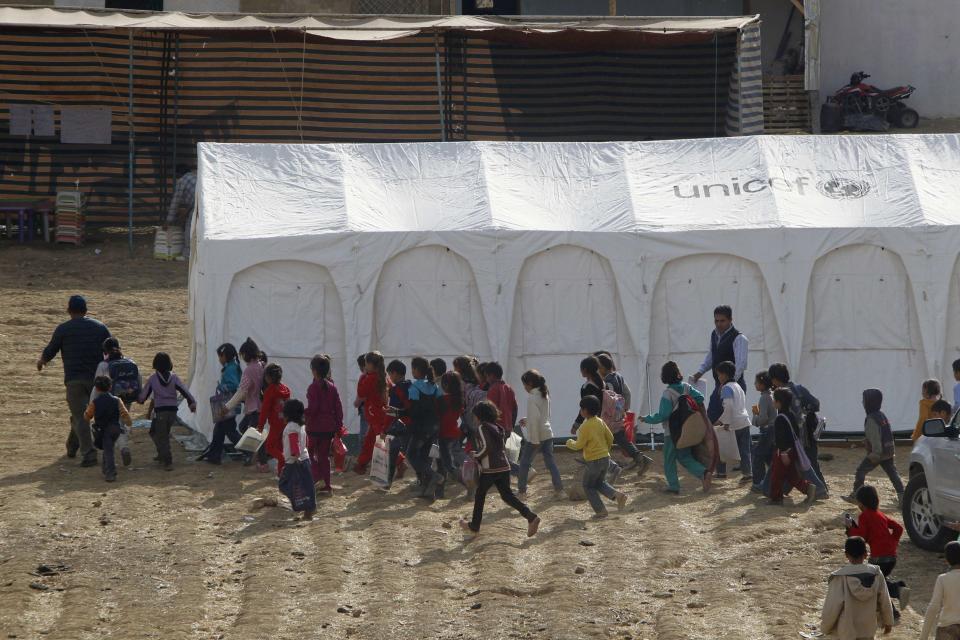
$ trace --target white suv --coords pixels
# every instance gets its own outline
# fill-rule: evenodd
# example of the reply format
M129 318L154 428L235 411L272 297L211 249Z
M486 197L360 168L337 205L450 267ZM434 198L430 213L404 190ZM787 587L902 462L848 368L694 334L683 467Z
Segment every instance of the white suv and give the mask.
M940 419L927 420L923 426L923 436L916 441L910 456L909 479L902 504L904 524L912 541L922 549L941 552L947 542L957 538L957 532L946 525L960 521L960 430L960 411L957 411L948 426Z

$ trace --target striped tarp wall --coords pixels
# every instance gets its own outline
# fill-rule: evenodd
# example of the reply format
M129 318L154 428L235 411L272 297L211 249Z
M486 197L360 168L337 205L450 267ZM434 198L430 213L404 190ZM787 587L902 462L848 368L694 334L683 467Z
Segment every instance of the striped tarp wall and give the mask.
M758 135L764 133L764 114L760 30L759 24L752 24L740 31L737 46L738 52L730 79L730 96L729 107L727 111L726 130L727 135Z
M372 43L321 39L295 32L136 33L134 35L134 122L136 138L135 220L144 225L158 222L171 189L176 163L194 164L197 141L275 142L490 140L623 140L723 135L738 42L733 32L675 46L607 52L548 49L449 32ZM2 30L4 46L0 52L0 196L45 195L78 187L89 194L89 220L94 223L121 223L127 220L127 105L128 35L120 31ZM7 105L12 103L110 107L114 111L112 145L63 145L58 138L13 138L7 133ZM441 96L437 92L436 50L440 50Z
M701 43L624 51L557 51L507 44L453 32L446 35L446 71L445 88L449 120L449 138L460 140L632 140L724 136L730 78L736 52L736 34L721 35Z

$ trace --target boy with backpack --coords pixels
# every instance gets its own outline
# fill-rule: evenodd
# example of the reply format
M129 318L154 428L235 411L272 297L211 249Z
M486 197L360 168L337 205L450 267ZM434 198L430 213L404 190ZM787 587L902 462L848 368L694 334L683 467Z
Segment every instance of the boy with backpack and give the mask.
M407 367L402 361L395 359L388 364L386 370L390 383L388 398L389 414L396 419L387 430L387 435L391 436L390 445L390 463L388 480L392 482L396 478L401 478L405 471L405 452L409 444L410 438L409 427L412 419L404 413L410 409L409 393L411 382L406 379Z
M124 356L121 350L119 340L114 337L109 337L102 343L102 349L104 356L104 361L98 364L95 377L109 377L112 382L110 393L120 398L128 407L138 400L142 386L141 378L138 367L134 361ZM121 450L121 458L124 466L129 466L132 462L132 456L129 447L129 428L121 424L121 432L116 441L116 446ZM95 385L90 396L91 403L100 393Z
M867 544L861 536L847 537L844 549L848 564L831 574L828 579L828 589L821 616L821 632L826 635L834 635L840 640L861 640L875 637L878 626L882 626L885 634L889 634L894 623L893 608L881 571L877 566L867 563Z

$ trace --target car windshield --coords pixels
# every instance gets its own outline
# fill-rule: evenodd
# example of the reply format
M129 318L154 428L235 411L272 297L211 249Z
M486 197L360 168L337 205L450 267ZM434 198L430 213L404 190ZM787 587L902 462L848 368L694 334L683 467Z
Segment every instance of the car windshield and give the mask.
M954 415L951 421L950 426L956 429L960 429L960 409Z

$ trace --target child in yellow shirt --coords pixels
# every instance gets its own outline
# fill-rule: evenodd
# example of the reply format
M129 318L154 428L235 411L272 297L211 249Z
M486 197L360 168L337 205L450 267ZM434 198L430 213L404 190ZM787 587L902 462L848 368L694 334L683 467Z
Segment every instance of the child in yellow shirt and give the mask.
M601 410L601 400L595 396L589 395L582 398L580 404L580 414L584 420L577 432L577 440L569 439L566 443L567 448L576 451L583 451L586 467L583 477L583 487L588 500L595 511L594 519L601 519L608 516L607 509L600 498L600 494L616 502L619 509L623 509L626 503L627 497L625 493L615 490L606 480L610 450L613 443L613 434L607 426L598 416Z

